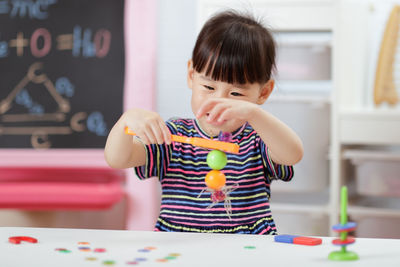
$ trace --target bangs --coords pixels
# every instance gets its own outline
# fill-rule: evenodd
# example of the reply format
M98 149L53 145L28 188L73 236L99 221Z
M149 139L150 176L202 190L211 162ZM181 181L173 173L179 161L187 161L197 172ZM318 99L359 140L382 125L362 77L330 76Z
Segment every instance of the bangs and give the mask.
M192 55L193 65L194 69L199 73L203 73L214 80L235 84L258 83L262 84L266 82L270 79L272 71L275 65L275 46L271 35L263 28L260 32L260 27L240 22L238 23L232 23L227 27L223 27L224 25L201 32Z

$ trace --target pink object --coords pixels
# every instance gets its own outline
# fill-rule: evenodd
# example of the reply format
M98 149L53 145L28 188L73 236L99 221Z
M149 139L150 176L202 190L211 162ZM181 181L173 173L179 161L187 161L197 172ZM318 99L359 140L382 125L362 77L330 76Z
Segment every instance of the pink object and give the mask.
M210 197L212 202L217 202L224 201L226 196L223 191L219 190L214 191L216 192L211 193L211 196Z
M120 201L124 193L120 183L124 180L124 172L115 170L108 168L60 168L44 167L36 168L28 167L26 168L0 168L0 208L16 208L32 210L57 209L57 210L82 209L105 209Z
M32 243L36 243L38 242L36 238L31 237L27 236L12 236L14 237L9 237L9 242L15 244L20 244L22 241Z
M355 238L351 237L348 237L344 240L339 239L335 239L331 242L335 245L347 245L355 243Z
M301 236L293 238L293 244L307 245L311 246L318 245L322 243L322 239L320 238L316 238Z
M127 0L125 3L125 38L126 56L125 60L126 64L124 105L126 110L134 107L155 110L155 97L156 69L156 49L157 43L156 28L157 16L156 12L157 8L157 0ZM148 179L145 181L141 181L137 178L132 169L127 171L128 178L126 187L128 204L127 219L127 229L134 230L153 230L158 214L160 206L160 197L159 184L157 179Z

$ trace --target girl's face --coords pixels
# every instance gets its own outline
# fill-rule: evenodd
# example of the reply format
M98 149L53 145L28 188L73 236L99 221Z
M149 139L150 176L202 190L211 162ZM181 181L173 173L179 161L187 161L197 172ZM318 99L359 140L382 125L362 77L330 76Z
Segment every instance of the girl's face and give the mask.
M262 85L258 83L236 84L232 84L214 80L210 77L206 76L205 73L200 73L194 70L191 59L188 63L188 85L191 90L192 88L192 95L191 102L192 112L196 115L201 106L210 98L217 98L232 99L246 101L256 104L263 104L272 91L274 82L273 80L268 81L266 84ZM226 121L220 125L214 125L207 122L207 114L198 119L201 127L205 131L211 136L216 136L220 131L227 132L233 132L247 122L239 119L233 119Z

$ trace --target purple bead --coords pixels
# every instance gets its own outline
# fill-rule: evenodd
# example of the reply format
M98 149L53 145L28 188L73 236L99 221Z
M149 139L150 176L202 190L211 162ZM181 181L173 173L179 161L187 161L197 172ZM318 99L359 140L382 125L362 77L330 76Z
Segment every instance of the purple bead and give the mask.
M231 141L232 135L230 132L223 132L221 131L218 136L218 140L220 141L229 142Z

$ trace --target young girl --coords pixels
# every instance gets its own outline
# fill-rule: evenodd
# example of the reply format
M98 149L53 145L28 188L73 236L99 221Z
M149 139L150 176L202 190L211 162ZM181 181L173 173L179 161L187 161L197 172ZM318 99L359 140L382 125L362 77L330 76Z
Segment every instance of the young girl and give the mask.
M303 153L302 142L296 134L283 123L260 107L270 95L275 84L270 75L275 65L275 48L273 39L269 31L253 18L233 11L227 11L218 14L208 20L199 34L192 56L188 63L187 84L192 91L191 106L196 119L175 119L164 122L158 114L149 110L135 109L126 111L111 130L105 148L105 158L110 166L116 168L125 168L134 167L139 178L144 179L155 176L159 178L162 188L161 211L155 227L157 231L175 231L221 233L276 234L277 230L271 215L269 203L271 180L276 179L290 181L294 175L292 165L301 160ZM190 145L171 141L171 134L190 137L200 137L215 140L220 132L228 132L232 134L231 142L238 144L240 149L238 154L227 154L227 163L222 171L226 177L226 186L235 185L235 189L228 196L231 202L231 213L228 217L223 200L210 208L210 192L202 192L206 187L204 180L206 175L210 170L206 161L208 150ZM135 131L137 136L133 138L124 133L125 126Z

